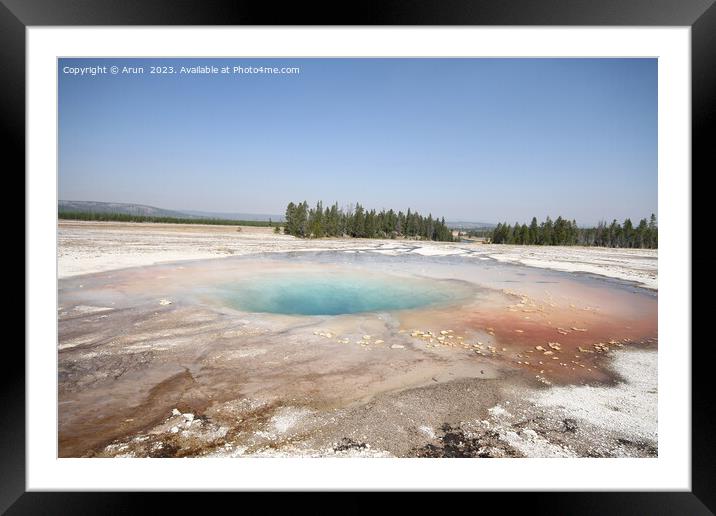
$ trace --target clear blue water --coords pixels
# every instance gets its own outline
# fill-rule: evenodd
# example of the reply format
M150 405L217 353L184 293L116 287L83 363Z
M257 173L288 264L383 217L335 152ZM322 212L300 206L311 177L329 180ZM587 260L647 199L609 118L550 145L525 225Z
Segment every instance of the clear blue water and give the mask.
M373 276L334 274L300 273L258 277L225 286L222 296L229 305L242 311L298 315L333 315L402 310L454 302L468 295L466 287L441 281L384 276Z

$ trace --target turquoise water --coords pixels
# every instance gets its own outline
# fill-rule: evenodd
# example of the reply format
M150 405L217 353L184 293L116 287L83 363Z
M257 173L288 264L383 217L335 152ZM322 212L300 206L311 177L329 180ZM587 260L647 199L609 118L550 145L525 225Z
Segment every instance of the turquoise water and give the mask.
M390 276L383 277L337 274L300 273L287 275L265 276L242 281L227 286L222 295L230 306L243 311L297 315L335 315L368 312L402 310L453 302L469 294L464 286L432 280L399 278Z

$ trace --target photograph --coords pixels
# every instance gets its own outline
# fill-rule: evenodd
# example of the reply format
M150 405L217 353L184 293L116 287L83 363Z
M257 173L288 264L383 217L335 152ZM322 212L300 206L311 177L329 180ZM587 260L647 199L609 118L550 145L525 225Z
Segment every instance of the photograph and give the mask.
M62 458L604 458L658 458L658 280L659 60L655 57L409 57L58 57L57 62L57 457Z

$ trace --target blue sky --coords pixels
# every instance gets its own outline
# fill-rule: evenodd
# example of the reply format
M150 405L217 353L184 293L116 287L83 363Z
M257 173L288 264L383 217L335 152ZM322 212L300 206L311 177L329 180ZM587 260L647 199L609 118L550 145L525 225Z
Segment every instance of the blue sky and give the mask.
M257 59L60 59L59 69L59 199L144 203L166 209L281 214L289 201L360 203L372 208L411 209L453 220L527 222L533 217L562 215L585 225L604 219L643 218L657 212L657 59ZM204 65L300 67L299 75L150 75L150 65L191 66ZM79 76L63 73L64 66L144 66L145 74Z

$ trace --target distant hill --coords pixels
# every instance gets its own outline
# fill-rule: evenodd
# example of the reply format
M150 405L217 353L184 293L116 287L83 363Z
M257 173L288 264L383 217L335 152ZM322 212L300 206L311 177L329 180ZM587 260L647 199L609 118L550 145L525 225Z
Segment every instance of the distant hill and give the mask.
M264 221L285 222L284 215L274 214L238 213L228 212L209 212L190 210L181 211L158 208L153 206L129 203L123 203L88 201L76 201L60 200L58 204L58 212L78 212L122 214L142 216L207 219L207 218L229 220L256 221ZM447 227L458 230L493 229L497 225L492 223L463 221L447 221Z
M265 221L272 220L276 222L281 222L285 219L282 215L239 213L228 213L193 211L189 210L183 211L169 210L141 204L86 201L75 201L59 200L58 205L58 212L67 212L97 213L110 214L120 214L140 216L184 218L195 219L217 219L251 221Z
M186 211L182 212L192 216L204 218L219 218L229 220L260 221L266 221L271 220L275 222L284 222L284 216L276 214L263 214L241 213L211 212L195 211Z
M101 213L108 213L145 216L160 217L194 218L194 217L185 213L176 211L163 209L145 205L126 203L118 203L87 201L72 201L60 200L58 203L58 212L78 212Z
M481 229L492 229L496 227L496 224L492 223L477 222L461 221L447 221L446 224L452 229L466 230Z

